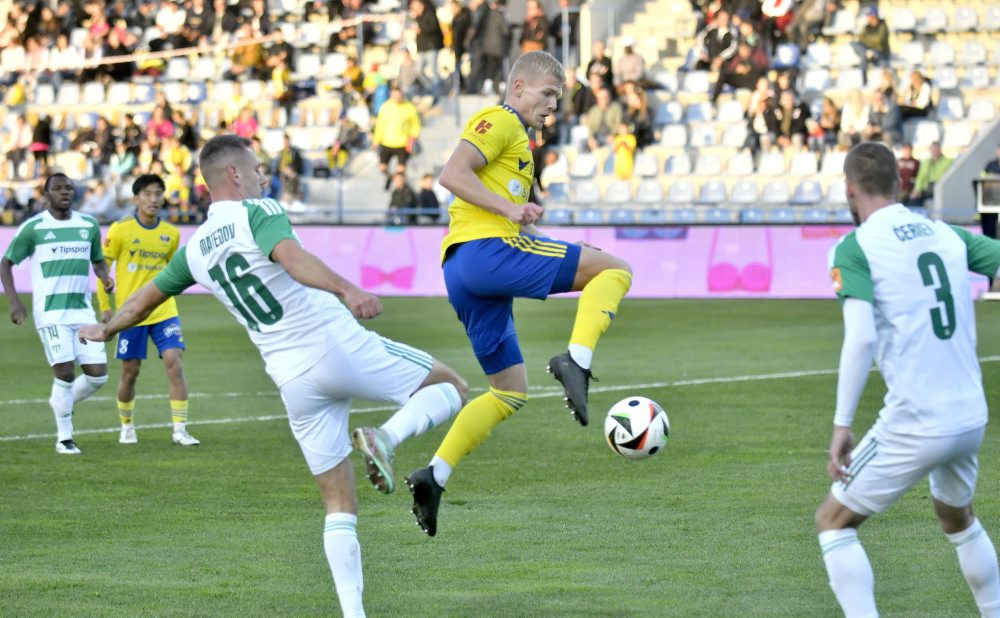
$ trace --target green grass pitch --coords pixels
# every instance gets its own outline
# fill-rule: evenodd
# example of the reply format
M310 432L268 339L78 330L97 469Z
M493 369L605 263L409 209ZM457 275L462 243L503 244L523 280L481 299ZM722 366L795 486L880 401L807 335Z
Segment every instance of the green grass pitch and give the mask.
M446 431L440 427L401 446L396 458L398 492L385 497L369 487L356 456L366 609L373 616L837 616L812 526L812 514L829 487L825 471L842 326L836 301L626 301L596 355L590 427L574 424L544 363L565 346L575 308L574 300L518 303L516 313L531 383L531 401L456 469L443 500L437 538L427 538L414 523L402 476L427 462ZM136 414L139 445L118 445L115 388L119 369L112 359L110 385L77 407L75 421L82 457L56 457L52 415L46 403L52 378L31 324L15 327L4 317L0 329L0 612L8 616L303 616L336 614L339 610L322 547L323 514L319 494L290 433L279 398L247 336L215 300L187 295L179 300L188 348L184 361L191 391L190 430L203 444L192 449L171 446L165 376L155 356L144 365ZM925 481L887 513L865 524L861 534L874 566L879 607L885 616L975 616L976 608L958 569L955 553L935 524ZM460 326L445 299L389 299L384 315L368 324L382 334L425 349L462 372L477 394L485 385ZM601 433L604 411L630 393L650 396L667 409L673 430L666 450L649 460L631 463L610 452ZM976 511L995 540L1000 537L1000 441L992 425L983 449ZM1000 410L1000 304L978 303L980 354L989 403ZM871 425L885 389L874 373L855 426L858 437ZM357 401L351 424L378 424L392 412L385 405Z

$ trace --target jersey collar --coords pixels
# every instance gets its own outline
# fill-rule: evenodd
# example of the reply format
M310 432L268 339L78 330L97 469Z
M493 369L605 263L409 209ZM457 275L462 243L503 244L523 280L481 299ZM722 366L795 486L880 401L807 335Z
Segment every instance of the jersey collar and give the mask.
M505 104L502 104L501 107L509 112L514 114L522 124L523 128L527 131L528 127L521 116L518 111L511 107Z
M153 225L149 226L144 225L141 220L138 214L138 210L134 214L134 218L137 224L141 227L145 229L151 230L157 228L161 220L159 215Z

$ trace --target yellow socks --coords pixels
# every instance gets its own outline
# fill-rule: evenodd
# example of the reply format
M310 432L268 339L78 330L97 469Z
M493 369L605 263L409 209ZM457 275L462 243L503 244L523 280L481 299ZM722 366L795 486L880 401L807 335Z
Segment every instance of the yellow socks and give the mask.
M528 394L509 391L502 391L491 388L488 392L472 400L460 411L436 453L436 457L441 458L453 468L467 455L473 451L490 433L494 427L525 405Z
M632 277L629 272L619 269L610 269L602 272L592 279L583 289L579 298L578 308L570 341L570 345L578 345L594 351L601 336L608 328L618 309L620 302L631 287Z
M119 400L117 403L121 425L128 425L133 423L133 419L135 404L135 400L124 402Z
M170 405L172 421L176 424L183 424L187 422L188 414L188 400L173 400L171 399L169 403Z

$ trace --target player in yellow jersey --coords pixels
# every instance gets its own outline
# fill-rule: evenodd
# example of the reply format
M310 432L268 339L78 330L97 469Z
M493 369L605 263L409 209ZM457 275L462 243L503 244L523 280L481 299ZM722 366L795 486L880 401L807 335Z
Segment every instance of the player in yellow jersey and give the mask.
M426 534L435 535L440 498L452 469L490 433L492 429L527 402L527 373L515 331L512 310L514 297L543 299L551 294L582 291L567 352L551 358L548 370L562 383L570 411L583 426L588 423L587 397L592 355L599 339L609 326L632 282L631 268L625 261L593 248L538 236L534 224L542 214L542 207L528 201L534 173L527 128L541 129L546 119L557 110L565 77L563 66L547 52L528 52L519 58L510 71L504 104L487 108L471 118L460 141L441 174L440 181L456 198L450 209L450 229L442 244L442 261L449 298L472 343L473 350L490 383L490 391L468 403L459 414L428 467L417 470L406 479L414 498L413 511Z
M98 298L103 321L107 322L112 313L112 301L119 305L163 270L179 247L179 229L159 217L164 204L165 183L158 175L147 174L135 179L132 188L136 206L135 214L111 225L104 244L104 252L109 268L114 264L117 287L114 296L98 291ZM182 353L185 348L176 302L171 298L162 304L141 323L120 333L116 348L116 357L123 362L117 402L121 424L120 443L129 444L138 443L133 418L135 407L135 387L142 361L146 358L148 338L152 338L163 361L169 383L169 399L173 427L172 442L184 446L192 446L201 443L189 434L186 428L188 413L188 391L182 364Z

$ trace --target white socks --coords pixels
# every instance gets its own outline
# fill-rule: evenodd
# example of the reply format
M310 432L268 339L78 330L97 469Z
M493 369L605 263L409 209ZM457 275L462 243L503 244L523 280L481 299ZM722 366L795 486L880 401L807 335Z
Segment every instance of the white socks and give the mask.
M49 403L53 411L57 427L57 442L73 438L73 425L72 421L73 405L73 383L54 378Z
M977 518L968 529L958 533L946 535L956 550L961 570L971 590L982 616L987 617L1000 617L1000 572L995 547Z
M453 384L445 382L431 385L416 391L400 409L381 426L388 436L394 447L407 439L421 434L453 417L462 407L460 395Z
M818 538L829 578L829 584L847 618L878 616L874 595L874 575L868 558L858 538L856 529L851 528L820 532Z
M84 374L82 374L76 378L72 384L72 394L74 403L80 401L88 397L95 392L109 380L108 374L101 376L95 377Z
M594 351L591 349L579 344L569 344L568 349L570 356L578 366L584 369L589 370L591 367Z
M444 487L452 471L452 467L446 461L435 455L432 459L430 463L435 481L442 487Z
M365 616L362 602L363 580L360 547L356 532L357 515L347 513L328 513L325 518L324 547L343 614L347 618Z

